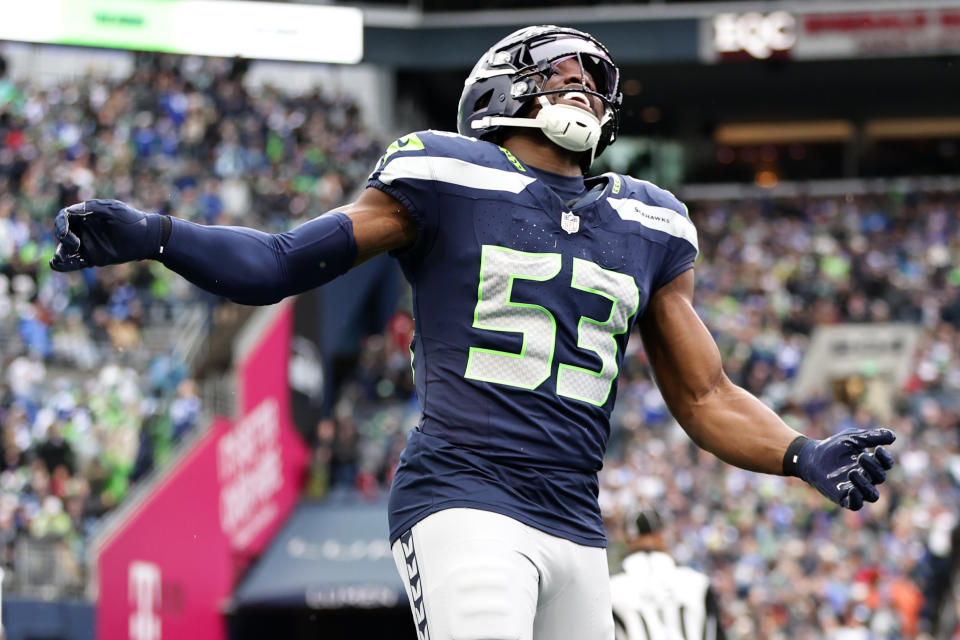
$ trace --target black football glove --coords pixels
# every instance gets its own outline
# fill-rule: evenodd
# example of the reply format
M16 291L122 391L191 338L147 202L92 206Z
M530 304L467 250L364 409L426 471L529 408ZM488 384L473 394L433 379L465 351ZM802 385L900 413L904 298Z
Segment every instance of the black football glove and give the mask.
M885 481L886 473L894 464L893 456L880 445L893 443L896 437L892 431L879 427L871 430L849 429L822 440L799 441L790 446L802 445L792 461L785 461L785 465L791 462L795 465L796 474L832 501L847 509L859 510L865 501L876 502L880 495L875 486ZM867 450L876 447L872 452Z
M88 267L115 264L159 256L170 232L170 221L166 216L141 212L117 200L89 200L60 210L55 219L55 233L59 243L49 265L56 271L72 271Z

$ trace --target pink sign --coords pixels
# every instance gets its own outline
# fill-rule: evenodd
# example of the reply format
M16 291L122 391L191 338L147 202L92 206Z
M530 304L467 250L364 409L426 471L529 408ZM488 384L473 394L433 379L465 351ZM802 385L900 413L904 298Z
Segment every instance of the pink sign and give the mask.
M237 370L243 400L242 417L234 424L223 418L216 419L209 429L100 548L97 561L99 589L97 604L97 638L101 640L224 640L227 634L221 610L244 567L265 548L296 502L303 483L308 453L292 422L287 381L287 364L292 323L292 303L282 305Z

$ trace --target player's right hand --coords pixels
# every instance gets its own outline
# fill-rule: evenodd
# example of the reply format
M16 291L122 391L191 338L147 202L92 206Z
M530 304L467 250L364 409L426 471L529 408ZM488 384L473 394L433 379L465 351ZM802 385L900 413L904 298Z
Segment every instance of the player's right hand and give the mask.
M55 234L59 243L49 265L56 271L72 271L93 266L100 266L156 257L161 253L166 225L169 234L169 220L165 226L165 216L141 212L117 200L98 200L82 202L60 210L55 219Z
M894 461L892 455L879 445L890 444L897 438L891 430L881 428L869 429L848 429L822 440L809 440L798 453L797 470L799 476L817 489L823 495L845 508L856 511L862 507L864 502L876 502L880 495L875 486L882 483L886 477L886 471L892 468Z

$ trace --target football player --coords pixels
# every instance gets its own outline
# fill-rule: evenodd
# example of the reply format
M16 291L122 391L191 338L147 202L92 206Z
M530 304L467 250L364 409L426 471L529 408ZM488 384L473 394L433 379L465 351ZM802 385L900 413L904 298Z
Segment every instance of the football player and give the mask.
M621 100L619 71L606 48L590 35L567 27L535 26L512 33L486 52L468 76L460 102L458 132L424 131L404 136L388 147L356 201L280 235L245 228L202 226L164 215L143 213L114 200L92 200L62 210L55 219L59 246L51 267L63 271L153 257L204 289L246 304L267 304L323 284L373 256L391 251L413 287L416 327L412 350L421 421L410 433L390 492L389 523L394 553L421 638L579 640L614 637L597 474L602 463L622 358L631 329L638 324L653 370L671 412L697 444L731 464L761 472L800 476L835 502L854 510L875 499L893 457L877 445L892 443L895 435L884 429L853 431L822 440L807 440L724 375L718 350L692 305L697 234L684 205L670 193L644 181L613 173L585 179L590 162L617 138Z

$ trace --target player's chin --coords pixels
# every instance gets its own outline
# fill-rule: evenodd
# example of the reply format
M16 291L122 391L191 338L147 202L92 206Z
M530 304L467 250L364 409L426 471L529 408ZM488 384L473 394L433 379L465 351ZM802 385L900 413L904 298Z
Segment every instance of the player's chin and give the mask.
M598 120L602 120L605 110L604 104L598 99L592 96L590 98L590 105L589 112L593 114Z
M598 121L602 121L603 117L603 110L598 111L597 109L585 109L583 110L595 117Z
M552 104L559 104L570 105L589 113L599 120L602 120L604 111L602 104L596 106L592 101L589 107L579 101L564 100L561 94L553 94L547 96L547 100ZM518 117L535 119L542 109L541 105L535 101L531 103L529 108L521 112Z
M598 106L591 101L589 107L578 100L564 100L559 97L554 100L554 104L562 104L576 107L594 116L599 120L602 118L603 113L602 106Z

